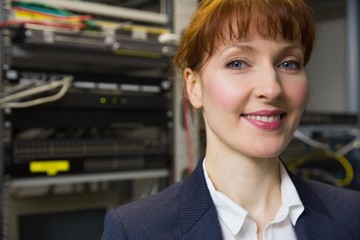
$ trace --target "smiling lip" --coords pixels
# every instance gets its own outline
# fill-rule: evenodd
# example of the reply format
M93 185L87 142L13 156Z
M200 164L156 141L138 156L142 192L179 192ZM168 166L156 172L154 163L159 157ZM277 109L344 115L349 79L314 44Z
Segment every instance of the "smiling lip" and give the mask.
M250 112L252 113L241 114L241 118L242 117L255 126L263 130L275 130L279 129L282 125L285 114L286 113L280 110L260 110L262 111Z

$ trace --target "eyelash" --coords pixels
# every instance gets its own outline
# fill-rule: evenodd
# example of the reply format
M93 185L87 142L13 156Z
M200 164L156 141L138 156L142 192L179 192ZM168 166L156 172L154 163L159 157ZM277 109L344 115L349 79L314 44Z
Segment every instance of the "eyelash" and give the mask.
M279 67L283 66L285 70L293 71L296 70L300 70L302 67L302 63L299 62L294 60L286 60L282 62L277 66ZM294 67L288 68L283 65L285 64L292 64L296 66Z
M286 71L294 71L302 69L302 63L299 62L295 60L284 60L284 61L280 63L277 67L279 68L283 67ZM243 69L244 67L249 66L249 65L245 59L241 58L236 58L227 62L225 65L227 68L237 70ZM233 67L232 64L235 64L233 63L237 63L242 65L239 67ZM295 65L289 68L284 66L284 64L288 64ZM243 66L244 65L246 66Z
M239 64L247 66L250 64L247 64L246 60L242 58L237 58L233 59L229 61L225 64L226 67L232 69L242 69L243 67L238 68L237 66L237 68L235 67L230 66L235 63L241 63Z

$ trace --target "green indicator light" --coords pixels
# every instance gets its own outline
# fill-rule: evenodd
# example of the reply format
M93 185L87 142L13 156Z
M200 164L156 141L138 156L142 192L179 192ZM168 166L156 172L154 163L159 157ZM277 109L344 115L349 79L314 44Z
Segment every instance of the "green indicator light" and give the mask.
M111 100L111 103L115 105L119 103L119 99L115 97L114 96Z
M106 104L107 102L107 101L106 97L101 97L99 101L100 101L101 104Z

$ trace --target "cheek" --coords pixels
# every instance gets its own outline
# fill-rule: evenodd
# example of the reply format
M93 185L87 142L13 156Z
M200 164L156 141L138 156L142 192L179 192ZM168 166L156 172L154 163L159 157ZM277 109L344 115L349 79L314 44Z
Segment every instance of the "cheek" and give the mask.
M224 76L219 76L213 75L208 77L205 81L205 87L204 91L206 94L204 99L205 103L207 102L218 107L222 109L226 109L230 110L232 109L236 110L244 101L244 91L243 87L239 86L228 79L224 79Z
M289 93L288 97L290 98L293 105L293 107L301 108L303 110L307 104L309 96L307 80L302 80L301 83L293 85L289 90L288 93Z

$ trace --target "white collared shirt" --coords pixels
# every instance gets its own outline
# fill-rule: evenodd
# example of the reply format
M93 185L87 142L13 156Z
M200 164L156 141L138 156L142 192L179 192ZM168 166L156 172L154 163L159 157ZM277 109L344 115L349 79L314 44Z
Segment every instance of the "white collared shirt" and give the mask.
M213 184L207 173L205 165L205 158L203 164L204 173L207 185L214 203L216 207L222 231L223 239L226 240L257 240L257 224L248 216L248 212L225 195L215 189ZM292 240L297 240L294 228L297 220L304 210L304 207L296 190L284 166L280 162L281 186L281 195L282 203L274 220L267 224L263 231L263 240L277 240L281 239Z

